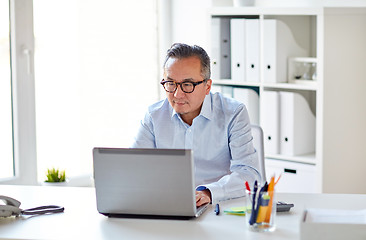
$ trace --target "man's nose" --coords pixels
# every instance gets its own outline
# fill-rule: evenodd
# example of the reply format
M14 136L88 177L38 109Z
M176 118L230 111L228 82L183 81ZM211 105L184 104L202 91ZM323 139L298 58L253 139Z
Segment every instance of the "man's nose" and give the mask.
M174 97L178 98L184 96L185 93L182 91L181 86L182 85L178 85L176 91L174 93Z

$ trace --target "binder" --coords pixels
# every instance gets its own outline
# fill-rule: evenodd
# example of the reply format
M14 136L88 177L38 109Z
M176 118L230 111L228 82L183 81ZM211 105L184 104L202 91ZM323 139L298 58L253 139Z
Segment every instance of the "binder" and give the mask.
M230 45L230 18L220 18L216 17L212 19L211 25L212 27L211 37L212 41L211 48L212 52L211 57L211 79L231 79L231 68Z
M255 90L247 88L242 88L234 87L233 90L233 98L239 101L240 102L244 103L248 111L249 116L251 124L254 124L259 125L259 96Z
M263 54L264 72L263 74L264 82L269 82L273 83L278 82L287 82L287 58L296 56L297 57L305 57L309 55L308 51L300 47L296 42L289 27L283 22L279 20L271 19L264 19L263 24Z
M260 65L259 61L260 49L260 36L259 19L247 19L246 22L246 26L245 31L246 29L245 40L246 46L245 50L246 60L246 70L245 68L246 76L246 81L251 82L259 82L259 75L260 71L259 69Z
M245 80L245 44L245 33L246 19L240 18L231 19L230 25L231 41L231 80L238 82L244 82Z
M290 92L280 92L281 111L280 116L281 120L280 133L280 154L292 156L305 154L315 152L315 117L312 112L306 100L303 96L298 93Z
M264 134L264 146L266 154L279 154L280 134L280 98L279 92L275 91L266 91L266 90L262 92L262 104L261 117L263 122L262 126Z

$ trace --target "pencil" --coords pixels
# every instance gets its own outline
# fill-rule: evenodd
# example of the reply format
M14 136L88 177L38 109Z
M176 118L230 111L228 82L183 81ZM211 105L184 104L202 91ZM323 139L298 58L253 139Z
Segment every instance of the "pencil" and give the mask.
M274 175L273 178L272 176L269 184L268 187L268 193L270 198L269 201L268 208L266 214L266 216L264 220L265 222L270 223L270 221L272 210L273 199L274 189Z

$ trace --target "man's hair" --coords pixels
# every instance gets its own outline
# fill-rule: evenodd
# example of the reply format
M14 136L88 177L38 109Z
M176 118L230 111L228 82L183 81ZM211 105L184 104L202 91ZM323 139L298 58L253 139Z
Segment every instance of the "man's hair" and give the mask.
M186 44L180 43L174 43L168 51L164 62L164 69L165 69L167 61L171 58L182 59L194 56L198 58L200 60L201 66L201 74L204 79L210 79L211 72L210 67L210 59L208 55L205 50L201 47L196 45L191 46Z

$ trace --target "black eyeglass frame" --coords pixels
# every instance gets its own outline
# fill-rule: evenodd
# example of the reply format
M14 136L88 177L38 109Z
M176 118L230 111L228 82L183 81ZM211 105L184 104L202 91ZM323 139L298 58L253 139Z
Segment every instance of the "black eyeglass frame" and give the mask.
M170 80L166 80L166 82L163 78L162 81L160 83L163 87L166 92L173 93L177 90L179 84L181 89L184 93L192 93L195 89L196 86L205 82L207 82L208 79L204 79L201 81L195 82L189 81L185 81L178 83L174 81ZM171 82L175 84L175 88L174 91L168 91L165 87L165 83L169 83L167 82ZM188 92L184 90L182 84L184 84L185 83L189 83L193 85L193 87L192 91Z

